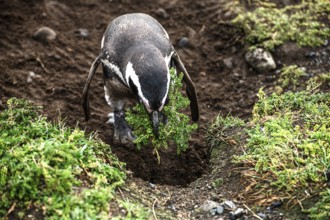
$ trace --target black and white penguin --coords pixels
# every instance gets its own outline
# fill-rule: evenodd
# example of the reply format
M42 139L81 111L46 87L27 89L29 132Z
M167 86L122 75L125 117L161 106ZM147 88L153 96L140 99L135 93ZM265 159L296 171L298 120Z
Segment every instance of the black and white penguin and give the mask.
M104 78L105 99L112 108L114 112L109 114L115 127L114 136L115 142L124 143L134 140L134 136L131 131L130 127L125 120L124 109L125 99L133 99L142 103L149 113L155 135L158 135L158 129L159 121L167 117L161 113L164 106L168 101L168 95L170 80L169 68L174 67L184 74L183 81L185 82L187 95L190 100L190 105L192 120L196 122L199 118L198 103L194 84L170 41L168 34L158 21L146 14L140 13L124 14L118 17L111 22L104 33L101 43L101 49L100 53L91 66L89 73L82 95L82 105L84 110L86 121L90 116L90 111L88 95L89 91L90 83L99 64L102 63Z

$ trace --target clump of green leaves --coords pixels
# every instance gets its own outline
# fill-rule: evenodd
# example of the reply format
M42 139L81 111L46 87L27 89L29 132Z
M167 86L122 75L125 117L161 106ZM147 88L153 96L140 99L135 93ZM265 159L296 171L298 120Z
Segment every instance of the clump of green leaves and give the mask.
M327 189L320 194L321 198L316 204L316 205L307 211L310 213L310 217L313 219L322 220L326 219L330 219L330 189Z
M286 66L282 68L279 79L278 78L278 83L284 88L285 88L292 85L293 89L296 89L296 87L299 83L299 79L300 81L301 77L306 76L307 74L303 68L300 68L296 65L289 65L291 66Z
M208 128L207 133L207 138L208 142L211 146L211 150L215 147L220 146L223 144L228 145L234 145L239 142L239 140L242 136L241 137L242 133L239 130L245 125L244 121L236 117L229 115L225 117L218 115L214 121L212 122Z
M253 110L252 127L246 130L248 137L245 149L244 154L236 157L235 161L243 164L254 169L249 176L252 182L260 183L254 187L259 193L264 193L265 197L271 197L271 195L281 196L295 201L307 198L322 191L322 187L326 180L324 173L329 168L330 160L330 93L312 93L307 91L295 92L288 92L281 95L273 94L268 96L260 89L259 96L259 100L255 105Z
M134 142L139 149L143 146L151 145L154 149L159 159L158 153L157 149L163 148L167 149L170 143L176 144L178 154L187 149L190 136L191 133L197 129L197 124L189 124L189 117L179 111L186 108L190 103L188 99L181 94L183 73L177 76L175 69L173 67L170 71L171 78L169 92L168 91L169 99L169 103L164 107L163 112L168 118L168 123L166 124L160 123L159 130L159 138L156 137L153 132L149 116L142 104L138 104L126 113L126 118L128 122L133 128L133 132L137 137Z
M260 46L267 49L272 49L277 46L282 44L287 41L292 41L296 42L301 46L319 46L323 44L325 40L329 39L330 35L330 29L326 24L321 21L325 19L329 21L330 3L328 0L321 0L317 1L307 0L295 5L288 5L283 8L277 8L275 4L270 3L257 5L256 10L244 13L240 13L232 22L242 27L246 34L246 41L252 46Z
M113 198L115 188L124 183L125 175L123 171L124 165L111 152L110 147L94 137L86 138L84 132L78 129L69 129L62 124L54 125L48 122L38 114L38 108L26 101L13 98L7 101L8 108L0 113L0 216L6 216L9 210L15 214L15 210L21 210L17 217L23 217L26 210L33 208L42 210L46 219L108 219L109 211L109 201Z

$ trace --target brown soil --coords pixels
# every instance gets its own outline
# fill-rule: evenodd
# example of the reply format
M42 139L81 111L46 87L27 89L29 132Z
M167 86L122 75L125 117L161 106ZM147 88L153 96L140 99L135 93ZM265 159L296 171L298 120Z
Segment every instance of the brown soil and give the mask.
M219 114L224 115L230 113L245 119L249 117L259 88L272 83L274 77L256 73L245 64L243 33L228 22L234 15L222 7L225 1L159 0L132 1L126 0L75 0L71 1L31 0L27 1L9 0L0 0L0 100L3 104L11 97L24 98L44 107L44 114L51 120L65 119L67 125L73 127L78 126L88 132L98 132L103 140L111 145L113 151L121 161L126 162L128 169L132 171L135 178L142 178L142 184L149 182L169 187L180 198L174 201L183 202L187 196L196 203L182 205L183 209L191 208L208 197L205 191L197 196L194 186L208 176L208 145L205 138L205 130L210 122ZM132 146L119 146L112 143L112 127L106 123L109 110L104 97L101 67L92 83L90 100L92 109L92 116L89 122L85 122L81 104L81 94L91 63L98 54L102 35L109 21L122 14L131 12L143 12L154 16L167 30L173 43L197 87L201 114L199 129L193 136L188 151L178 156L174 149L160 153L161 163L157 164L157 160L150 149L137 150ZM224 179L223 194L233 197L242 189L242 183L238 175L230 175L232 166L229 161L232 149L224 153L224 164L218 175ZM43 25L52 28L57 34L56 40L45 42L34 39L33 34ZM183 37L190 39L187 45L180 47L178 42ZM86 29L89 34L84 37L79 34L79 29ZM33 72L37 75L31 77L29 72ZM135 183L141 185L141 180Z

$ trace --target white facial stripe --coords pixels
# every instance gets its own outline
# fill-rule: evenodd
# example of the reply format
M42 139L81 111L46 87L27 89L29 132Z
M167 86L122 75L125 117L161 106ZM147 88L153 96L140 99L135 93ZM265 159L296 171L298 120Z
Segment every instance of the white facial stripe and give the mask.
M127 66L126 67L125 77L126 79L126 84L129 85L129 79L131 79L136 87L137 87L139 97L140 97L147 107L150 106L149 102L145 97L142 92L141 87L138 76L137 76L135 71L131 62L128 62Z
M105 39L105 38L104 34L101 41L101 50L103 48Z
M122 81L123 82L125 83L125 81L121 72L118 66L114 64L109 62L108 60L102 59L101 58L101 62L109 68L115 72L115 73Z

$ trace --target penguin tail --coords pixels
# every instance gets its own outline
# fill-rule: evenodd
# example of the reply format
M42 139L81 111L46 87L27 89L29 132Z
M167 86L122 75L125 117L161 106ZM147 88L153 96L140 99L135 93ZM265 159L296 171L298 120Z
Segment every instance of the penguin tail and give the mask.
M190 105L191 115L193 121L198 121L199 119L199 108L197 96L195 86L189 75L182 62L179 56L175 50L174 55L173 53L172 58L176 67L184 74L183 77L183 81L185 82L186 86L186 92L188 97L190 101Z
M91 66L89 72L88 77L85 84L82 94L82 100L81 104L83 108L85 116L85 120L88 121L90 117L90 113L89 94L89 90L90 84L97 69L101 61L102 54L100 54L94 61Z

